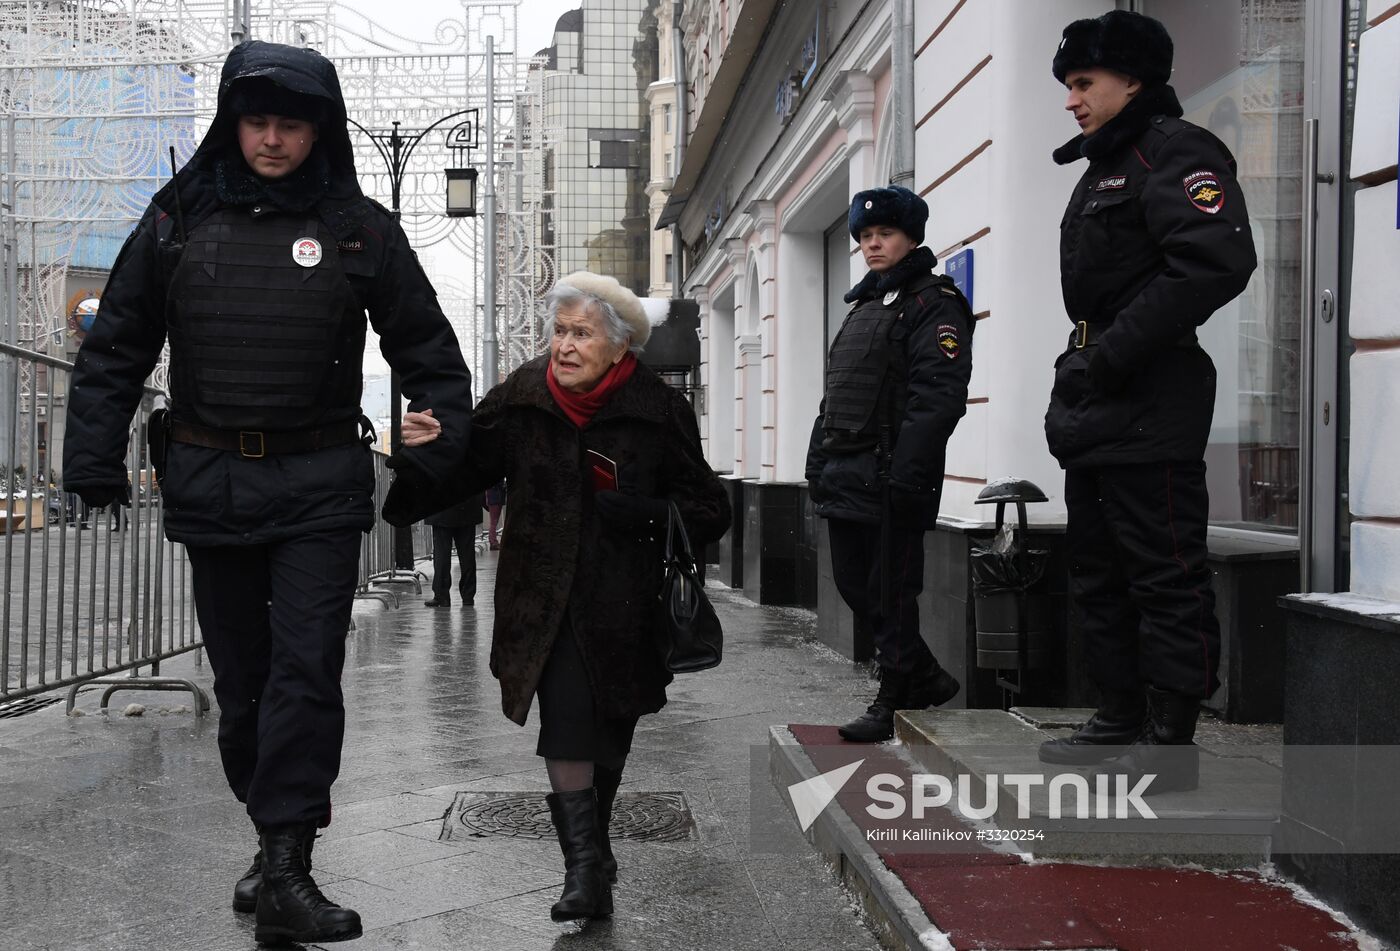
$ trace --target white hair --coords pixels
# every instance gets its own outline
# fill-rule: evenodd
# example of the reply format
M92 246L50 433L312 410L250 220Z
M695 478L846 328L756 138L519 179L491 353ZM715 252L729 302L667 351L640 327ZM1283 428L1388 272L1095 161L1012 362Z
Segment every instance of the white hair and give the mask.
M561 306L579 305L586 311L596 309L603 319L605 337L615 346L627 344L629 350L635 354L642 352L646 340L638 341L633 326L624 320L612 303L602 297L561 281L544 296L547 314L544 324L545 339L553 338L555 330L556 318Z

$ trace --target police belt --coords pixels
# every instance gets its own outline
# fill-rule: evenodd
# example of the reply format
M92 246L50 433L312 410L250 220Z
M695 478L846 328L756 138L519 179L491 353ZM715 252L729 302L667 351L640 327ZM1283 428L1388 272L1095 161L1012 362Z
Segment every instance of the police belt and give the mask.
M1112 326L1112 322L1100 322L1076 321L1075 328L1071 333L1068 342L1069 349L1083 349L1097 345L1099 337ZM1194 330L1179 339L1171 343L1171 347L1188 348L1199 346L1199 342Z
M213 429L179 421L171 422L170 437L172 441L238 453L245 458L256 459L268 455L307 452L360 442L361 436L361 424L357 419L316 429L284 432L240 431Z

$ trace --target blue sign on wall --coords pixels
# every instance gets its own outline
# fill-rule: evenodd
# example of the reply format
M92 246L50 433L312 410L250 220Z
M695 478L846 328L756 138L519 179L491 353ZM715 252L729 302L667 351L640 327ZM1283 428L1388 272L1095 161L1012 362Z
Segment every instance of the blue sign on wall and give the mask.
M952 278L975 312L974 297L974 248L966 248L945 260L945 274Z

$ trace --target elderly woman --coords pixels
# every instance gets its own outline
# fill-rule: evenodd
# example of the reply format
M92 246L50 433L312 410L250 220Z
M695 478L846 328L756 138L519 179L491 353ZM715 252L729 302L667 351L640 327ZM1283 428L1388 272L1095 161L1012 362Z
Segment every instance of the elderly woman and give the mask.
M637 720L663 707L671 676L658 657L653 640L669 504L674 503L694 545L718 540L731 522L727 495L702 454L695 416L687 400L636 359L652 329L640 299L613 279L581 271L563 278L547 296L549 353L525 364L487 394L474 414L470 456L465 474L449 488L454 497L464 497L507 479L507 514L497 572L491 670L500 681L504 714L524 726L533 700L539 700L540 734L536 753L544 759L553 792L547 798L567 869L563 895L550 912L555 920L605 917L612 912L611 884L617 871L606 831ZM436 438L440 423L428 412L406 414L403 427L404 445L417 446ZM616 491L594 474L595 462L606 471L615 462ZM385 518L403 517L390 498Z

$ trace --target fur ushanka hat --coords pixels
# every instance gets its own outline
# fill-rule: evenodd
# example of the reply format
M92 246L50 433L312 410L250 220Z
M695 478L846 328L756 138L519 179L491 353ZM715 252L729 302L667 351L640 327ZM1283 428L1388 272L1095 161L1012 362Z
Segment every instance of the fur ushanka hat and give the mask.
M925 225L929 216L928 206L924 200L909 189L896 185L860 191L853 198L848 217L849 230L853 239L859 242L861 229L878 225L890 225L898 228L918 244L922 244L925 236Z
M1073 70L1099 67L1113 70L1138 79L1147 87L1168 82L1172 71L1173 41L1161 22L1145 15L1121 10L1112 10L1099 17L1076 20L1064 28L1062 40L1053 60L1052 70L1057 81L1063 83L1067 74Z

